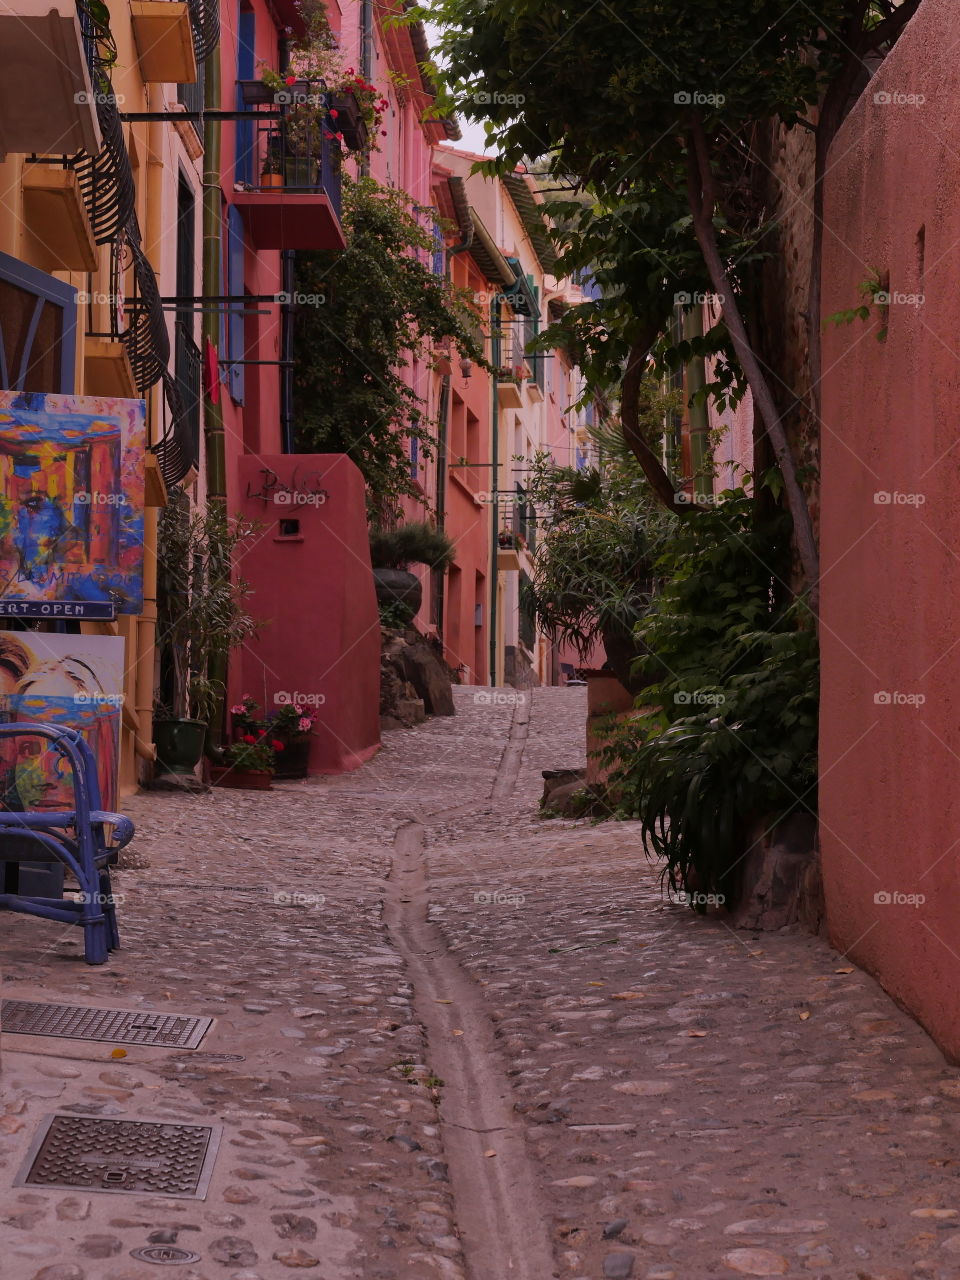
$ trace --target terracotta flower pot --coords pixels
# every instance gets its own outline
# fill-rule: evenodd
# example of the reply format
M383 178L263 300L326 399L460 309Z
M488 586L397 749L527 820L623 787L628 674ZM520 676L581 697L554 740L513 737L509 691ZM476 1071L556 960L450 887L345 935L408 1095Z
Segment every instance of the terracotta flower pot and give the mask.
M270 790L272 786L273 773L269 771L244 770L236 768L225 768L221 766L212 766L211 771L211 780L214 786L231 789Z

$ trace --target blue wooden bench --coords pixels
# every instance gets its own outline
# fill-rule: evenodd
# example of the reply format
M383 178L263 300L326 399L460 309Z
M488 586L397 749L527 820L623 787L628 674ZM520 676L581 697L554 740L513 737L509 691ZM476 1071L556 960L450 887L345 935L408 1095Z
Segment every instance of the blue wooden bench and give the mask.
M122 815L102 810L96 763L92 750L78 731L52 724L20 722L0 725L0 744L11 738L45 739L44 748L54 753L71 775L74 810L41 812L0 807L0 864L48 864L71 871L79 887L79 897L43 896L21 892L0 892L0 908L83 927L85 960L89 964L102 964L120 944L109 869L135 832L132 821Z

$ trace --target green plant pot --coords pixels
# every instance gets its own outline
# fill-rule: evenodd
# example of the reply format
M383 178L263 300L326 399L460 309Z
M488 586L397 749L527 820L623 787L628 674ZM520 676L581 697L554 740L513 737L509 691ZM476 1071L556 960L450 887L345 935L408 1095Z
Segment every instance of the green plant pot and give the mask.
M389 568L374 568L373 572L377 601L380 606L395 605L406 614L409 622L421 608L423 593L422 584L416 576L408 571Z
M158 764L164 772L192 776L203 755L207 726L204 722L190 719L172 719L154 721L154 742L156 746Z
M275 772L274 776L278 779L302 779L307 777L311 741L309 736L287 742L283 751L277 754Z

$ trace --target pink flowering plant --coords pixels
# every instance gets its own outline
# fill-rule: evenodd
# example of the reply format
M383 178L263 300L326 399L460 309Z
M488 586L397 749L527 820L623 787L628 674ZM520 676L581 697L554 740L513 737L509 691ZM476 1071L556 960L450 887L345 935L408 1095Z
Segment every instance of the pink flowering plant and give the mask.
M244 734L253 731L258 732L265 728L265 722L257 716L258 704L250 694L244 694L239 702L230 707L231 718L234 738L239 738Z
M304 101L295 101L286 116L287 135L293 149L311 139L318 130L322 130L326 138L345 146L343 113L349 110L351 98L366 129L366 139L361 149L367 152L377 147L376 139L383 134L383 116L390 103L379 89L346 63L321 0L298 0L296 7L305 25L305 34L293 42L288 69L283 75L262 64L262 80L276 92L294 88L305 90ZM325 92L328 107L316 100Z
M286 703L269 717L269 732L284 742L301 741L312 733L318 716L318 711L297 704Z

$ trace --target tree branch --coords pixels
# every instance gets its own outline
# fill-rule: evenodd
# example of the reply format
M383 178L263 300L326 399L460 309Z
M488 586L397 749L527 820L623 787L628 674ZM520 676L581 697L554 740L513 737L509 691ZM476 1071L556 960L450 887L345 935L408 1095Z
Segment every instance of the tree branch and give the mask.
M656 454L651 448L640 427L639 402L640 389L646 368L648 352L658 334L652 326L649 335L634 344L629 355L621 389L621 422L624 439L639 463L658 500L669 510L680 515L687 515L693 509L691 505L678 503L676 498L677 490Z

